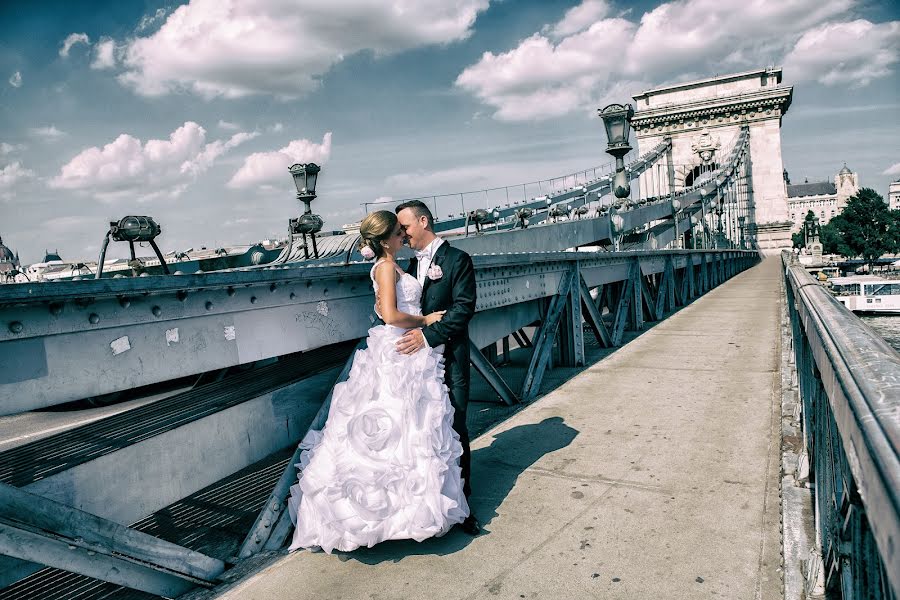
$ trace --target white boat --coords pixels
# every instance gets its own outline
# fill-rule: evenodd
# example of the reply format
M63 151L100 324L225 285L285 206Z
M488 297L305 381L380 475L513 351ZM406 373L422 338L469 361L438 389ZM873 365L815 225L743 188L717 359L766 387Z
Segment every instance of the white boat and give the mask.
M886 279L871 275L859 275L855 276L829 278L825 283L838 300L852 312L860 314L900 314L900 280Z

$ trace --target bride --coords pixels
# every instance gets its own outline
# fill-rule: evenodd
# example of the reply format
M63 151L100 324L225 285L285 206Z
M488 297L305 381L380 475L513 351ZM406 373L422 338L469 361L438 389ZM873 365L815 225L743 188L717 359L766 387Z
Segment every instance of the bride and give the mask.
M422 316L420 305L422 288L414 276L404 273L394 260L405 239L395 214L385 210L368 215L360 225L362 255L377 259L370 273L379 302L375 309L385 324L369 329L366 349L356 352L348 380L335 386L327 420L322 431L310 430L300 444L299 480L291 489L289 512L296 526L290 550L301 548L347 551L392 539L412 539L419 541L446 533L454 524L463 522L470 513L463 491L459 461L462 451L458 434L452 429L454 411L444 381L443 345L436 348L425 347L410 355L400 354L394 344L408 329L426 326L442 319L444 310Z

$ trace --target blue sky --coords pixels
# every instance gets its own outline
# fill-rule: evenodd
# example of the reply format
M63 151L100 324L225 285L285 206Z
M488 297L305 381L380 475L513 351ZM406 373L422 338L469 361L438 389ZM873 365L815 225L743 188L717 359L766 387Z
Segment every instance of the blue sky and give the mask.
M657 85L782 64L786 84L794 85L794 99L782 127L784 163L794 181L828 179L847 162L865 184L886 195L889 181L900 178L900 10L891 2L840 0L684 0L673 2L426 0L336 0L330 3L282 0L198 0L185 4L161 2L5 2L0 5L0 237L28 263L41 259L45 248L58 249L64 258L95 258L109 221L128 214L151 214L163 225L162 250L251 242L285 234L287 219L299 213L287 164L314 161L323 165L315 207L330 229L361 218L363 201L477 189L551 177L609 162L597 108Z

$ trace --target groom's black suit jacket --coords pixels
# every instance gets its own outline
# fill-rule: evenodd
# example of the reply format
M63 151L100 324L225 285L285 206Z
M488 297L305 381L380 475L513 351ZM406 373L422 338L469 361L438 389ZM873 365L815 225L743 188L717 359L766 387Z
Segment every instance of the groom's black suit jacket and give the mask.
M449 389L449 398L454 409L453 429L458 433L463 452L460 458L461 475L464 480L463 494L468 498L471 493L471 456L466 416L470 384L470 359L468 325L475 312L476 300L476 285L474 269L471 257L466 253L451 246L445 241L436 250L431 263L441 268L442 276L434 281L426 275L423 286L421 305L423 315L440 310L446 310L442 320L422 329L425 339L432 348L444 343L445 382ZM416 277L418 261L414 257L406 271Z
M433 280L426 276L424 281L421 304L423 315L440 310L447 310L442 320L422 329L425 339L432 348L445 344L445 380L451 392L451 399L456 410L464 413L468 402L470 376L468 324L475 312L476 300L476 285L474 269L471 257L463 251L451 246L445 241L437 249L431 263L440 267L443 273L439 279ZM406 272L416 277L418 264L417 259L413 257Z

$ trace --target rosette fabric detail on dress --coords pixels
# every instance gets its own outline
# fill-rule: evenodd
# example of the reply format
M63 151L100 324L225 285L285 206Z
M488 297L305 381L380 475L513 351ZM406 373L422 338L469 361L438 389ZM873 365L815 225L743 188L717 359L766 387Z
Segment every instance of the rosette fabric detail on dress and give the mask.
M356 352L348 380L335 386L328 418L322 431L309 431L300 444L299 481L290 489L289 510L296 527L290 549L320 547L326 552L351 550L393 539L414 539L419 541L446 533L454 524L462 522L470 512L463 493L459 462L462 451L457 433L452 429L453 410L444 381L443 347L421 349L413 355L399 354L394 346L405 330L387 324L370 328L367 348ZM398 309L409 314L420 314L421 287L413 276L403 274L397 284Z

